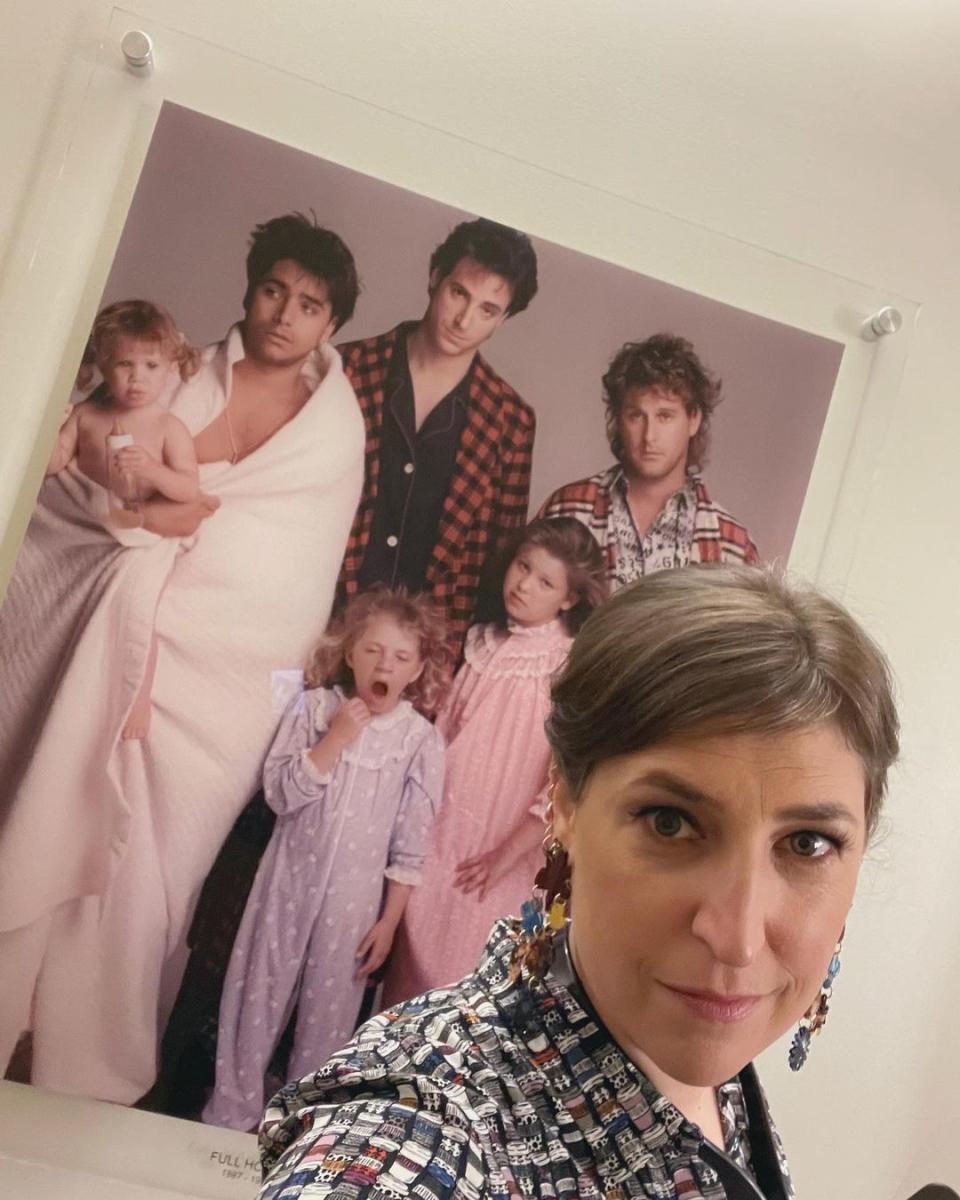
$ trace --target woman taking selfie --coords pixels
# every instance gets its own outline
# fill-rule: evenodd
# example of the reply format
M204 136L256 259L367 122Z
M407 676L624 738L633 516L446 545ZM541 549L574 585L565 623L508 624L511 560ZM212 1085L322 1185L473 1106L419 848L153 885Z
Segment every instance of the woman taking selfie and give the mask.
M861 860L878 818L888 771L897 754L897 720L885 658L844 609L824 596L754 567L693 567L655 575L616 595L586 622L554 687L547 728L554 764L545 864L524 915L495 925L476 972L459 983L387 1011L364 1026L348 1047L273 1098L261 1131L265 1198L327 1195L359 1197L656 1197L660 1200L781 1200L792 1195L786 1165L751 1060L794 1027L789 1065L799 1069L826 1015Z

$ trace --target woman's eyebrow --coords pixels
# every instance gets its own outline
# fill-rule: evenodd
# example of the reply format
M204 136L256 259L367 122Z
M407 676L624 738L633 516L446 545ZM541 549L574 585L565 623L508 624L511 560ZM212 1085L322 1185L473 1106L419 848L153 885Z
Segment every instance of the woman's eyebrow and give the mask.
M715 798L700 790L683 778L663 769L653 769L635 778L632 782L635 785L640 784L654 787L672 794L679 798L690 802L715 806L719 803Z
M845 806L833 803L824 802L807 805L794 806L777 812L776 817L791 820L840 821L852 824L857 824L855 815Z
M641 775L631 782L635 785L650 786L669 793L685 801L717 807L719 802L681 777L662 769L655 769ZM775 812L777 819L792 821L837 821L853 825L857 824L856 816L844 805L831 802L795 805Z

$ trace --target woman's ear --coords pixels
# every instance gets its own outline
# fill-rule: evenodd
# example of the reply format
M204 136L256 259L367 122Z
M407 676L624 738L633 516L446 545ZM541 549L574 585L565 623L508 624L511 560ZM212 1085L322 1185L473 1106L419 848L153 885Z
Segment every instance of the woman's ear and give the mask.
M577 808L568 784L558 772L551 796L552 812L551 832L553 837L563 845L569 856L571 849L577 812Z

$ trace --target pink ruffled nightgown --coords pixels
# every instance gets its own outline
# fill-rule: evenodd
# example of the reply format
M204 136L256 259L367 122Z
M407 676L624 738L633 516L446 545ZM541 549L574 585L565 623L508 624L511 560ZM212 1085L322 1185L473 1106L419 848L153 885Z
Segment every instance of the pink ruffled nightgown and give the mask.
M516 913L532 892L533 880L542 857L538 848L525 855L479 902L476 892L466 895L453 886L456 865L500 844L530 814L541 815L550 756L543 724L548 713L550 679L562 665L573 642L561 620L533 627L510 624L508 632L490 624L471 627L466 640L465 659L436 723L447 741L445 793L418 889L413 892L395 942L384 984L383 1004L387 1007L420 993L458 980L472 970L496 918Z

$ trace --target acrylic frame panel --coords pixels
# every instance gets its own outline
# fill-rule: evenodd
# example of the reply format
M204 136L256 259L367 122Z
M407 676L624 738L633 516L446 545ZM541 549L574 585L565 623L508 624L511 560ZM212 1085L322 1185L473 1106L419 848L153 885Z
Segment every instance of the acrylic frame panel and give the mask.
M757 248L458 138L175 31L119 8L112 10L103 39L81 48L65 83L64 99L0 286L5 316L0 338L0 361L10 385L1 402L5 433L0 454L0 514L6 529L0 552L0 585L9 574L60 413L98 297L110 267L160 105L165 98L436 199L493 217L544 238L736 307L833 339L844 346L843 359L790 556L789 566L841 592L856 546L870 481L904 363L918 306L909 300ZM125 67L118 42L130 28L151 34L158 58L155 71L138 76ZM897 336L870 344L859 335L862 322L887 303L902 311L905 326ZM39 303L45 315L41 332L30 310Z
M65 85L64 101L0 287L4 315L0 356L8 386L1 401L5 435L0 446L0 517L7 528L0 552L0 587L10 571L77 361L115 252L162 101L169 100L450 204L482 213L549 240L843 344L843 358L790 558L790 566L842 593L869 500L872 465L877 460L907 352L916 306L909 301L740 242L512 158L227 51L116 8L101 41L80 48ZM118 46L123 33L136 27L153 37L158 63L152 75L134 75L124 64ZM906 327L895 337L869 344L859 336L862 321L890 302L904 313ZM193 1163L197 1188L221 1167L212 1154ZM230 1133L198 1126L193 1136L215 1148Z

